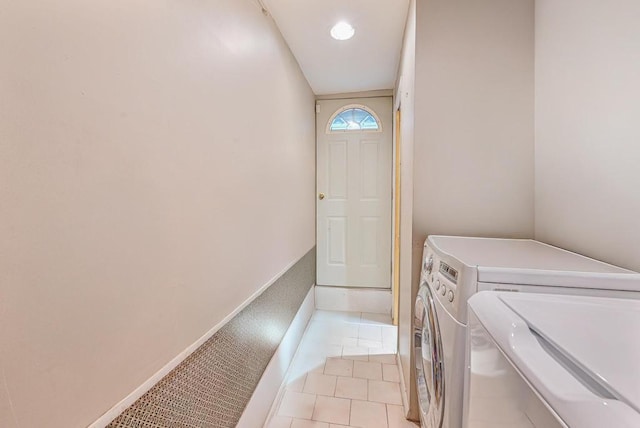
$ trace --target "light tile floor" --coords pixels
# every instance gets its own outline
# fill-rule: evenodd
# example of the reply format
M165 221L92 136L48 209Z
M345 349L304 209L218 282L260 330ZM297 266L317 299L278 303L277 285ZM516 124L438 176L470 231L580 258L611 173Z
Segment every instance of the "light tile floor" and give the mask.
M277 404L275 415L265 424L266 428L344 428L348 427L371 428L414 428L418 425L404 419L400 392L399 375L396 359L397 330L392 324L389 316L367 313L323 311L317 310L313 314L284 383L284 393Z

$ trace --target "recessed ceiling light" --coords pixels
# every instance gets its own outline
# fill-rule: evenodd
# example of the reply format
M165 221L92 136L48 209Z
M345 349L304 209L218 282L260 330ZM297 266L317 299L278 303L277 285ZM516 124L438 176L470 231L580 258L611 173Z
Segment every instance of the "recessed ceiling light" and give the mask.
M355 30L349 23L342 21L344 22L339 22L332 27L330 33L333 38L337 40L347 40L353 37Z

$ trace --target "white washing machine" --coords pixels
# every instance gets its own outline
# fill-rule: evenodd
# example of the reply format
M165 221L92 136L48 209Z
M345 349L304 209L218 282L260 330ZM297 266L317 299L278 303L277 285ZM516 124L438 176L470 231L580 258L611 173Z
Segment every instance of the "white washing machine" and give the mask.
M620 297L640 298L640 274L589 258L533 240L429 236L425 243L419 293L415 302L414 335L415 367L418 398L423 428L461 428L462 422L468 299L479 291L491 290Z
M640 305L638 300L592 297L489 292L482 292L469 299L468 367L464 421L465 428L600 428L604 427L627 428L640 427Z

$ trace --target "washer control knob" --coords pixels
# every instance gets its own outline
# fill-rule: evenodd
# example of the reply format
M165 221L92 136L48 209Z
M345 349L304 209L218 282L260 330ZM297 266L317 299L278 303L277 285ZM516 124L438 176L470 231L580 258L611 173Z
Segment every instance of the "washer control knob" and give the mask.
M434 285L435 289L435 290L439 290L441 286L441 284L439 280L436 280Z
M432 272L433 264L433 255L430 255L428 259L424 261L424 269L427 273L431 273Z
M453 302L454 298L454 293L451 289L448 294L448 298L449 302Z
M443 283L441 290L442 297L443 296L445 296L447 291L446 289L446 285L445 287Z

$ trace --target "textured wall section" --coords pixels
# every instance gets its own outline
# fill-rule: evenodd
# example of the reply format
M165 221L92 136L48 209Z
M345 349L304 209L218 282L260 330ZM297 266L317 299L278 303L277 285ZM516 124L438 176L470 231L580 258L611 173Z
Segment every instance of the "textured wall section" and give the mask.
M234 427L238 421L263 373L315 279L315 248L313 248L270 287L170 373L112 422L108 427Z

